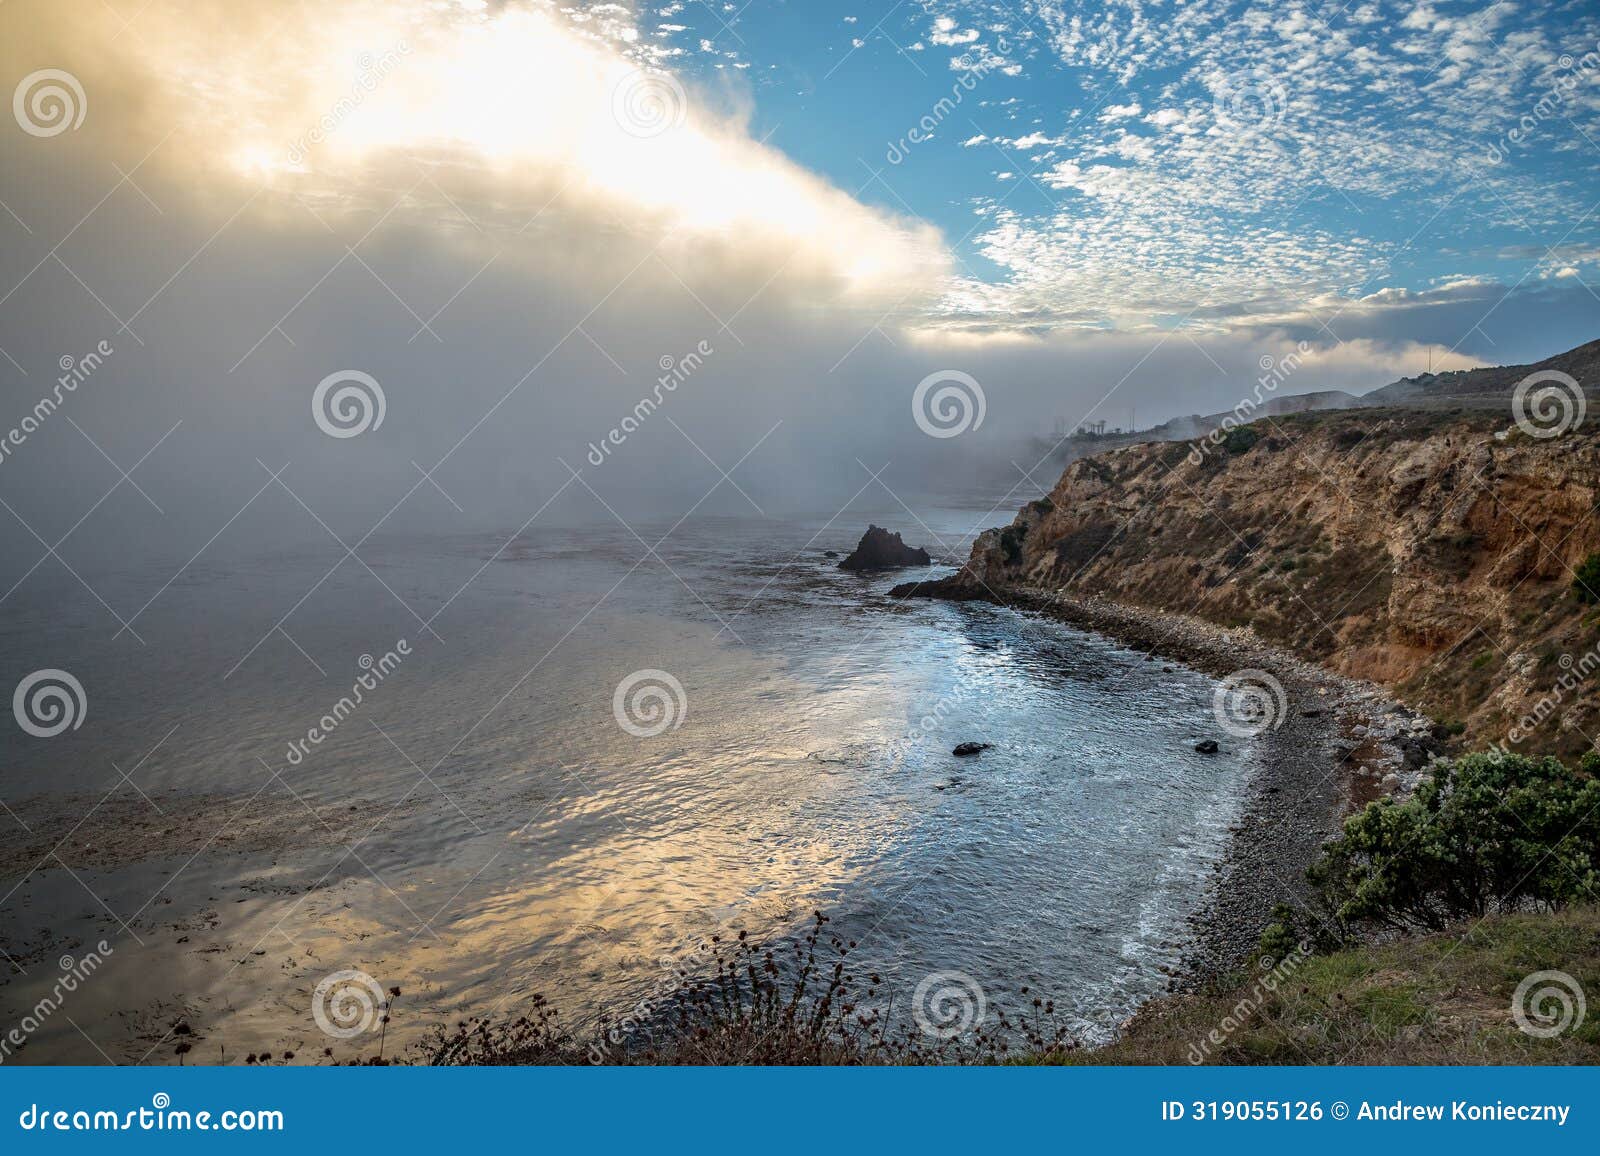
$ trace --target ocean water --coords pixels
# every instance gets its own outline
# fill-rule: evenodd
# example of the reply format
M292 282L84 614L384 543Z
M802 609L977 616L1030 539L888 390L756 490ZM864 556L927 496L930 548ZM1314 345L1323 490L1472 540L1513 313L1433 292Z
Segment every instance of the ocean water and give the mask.
M192 1024L193 1060L235 1059L252 1050L370 1053L372 1040L327 1039L312 1014L318 982L346 969L402 989L385 1045L391 1050L466 1015L513 1015L542 992L574 1023L623 1013L712 930L791 936L820 908L904 1005L925 976L958 972L1002 1005L1023 985L1050 997L1079 1033L1099 1039L1164 984L1258 755L1247 746L1207 758L1191 747L1213 731L1210 679L1058 623L986 605L889 601L889 586L942 568L862 578L841 572L823 550L847 551L869 518L963 557L987 509L921 508L927 531L896 510L854 510L840 521L695 518L681 524L531 529L508 544L504 535L373 538L351 559L338 547L159 566L96 576L95 590L124 615L149 601L132 639L93 599L55 597L50 582L27 582L10 596L0 620L0 676L8 689L39 667L69 670L85 689L82 725L47 739L8 726L0 762L7 840L44 851L0 883L0 940L6 952L0 1027L19 1021L73 961L103 941L111 951L6 1062L173 1062L171 1025ZM950 749L968 739L993 744L977 758L955 759ZM51 813L79 825L37 842ZM338 708L365 672L361 703Z

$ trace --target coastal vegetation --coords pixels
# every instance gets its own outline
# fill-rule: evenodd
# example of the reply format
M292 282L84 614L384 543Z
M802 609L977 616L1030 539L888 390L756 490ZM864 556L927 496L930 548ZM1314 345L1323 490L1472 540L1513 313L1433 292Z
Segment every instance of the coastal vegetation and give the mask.
M1043 1063L1296 1065L1459 1064L1600 1064L1600 1019L1592 1011L1579 1019L1573 1006L1567 1026L1560 1031L1561 1004L1547 1001L1525 1012L1538 1035L1523 1029L1515 1015L1519 991L1530 976L1556 970L1572 978L1578 990L1600 991L1600 907L1588 903L1556 912L1495 914L1440 932L1354 946L1305 958L1284 981L1268 986L1246 973L1220 978L1198 992L1153 1000L1128 1022L1117 1042L1090 1052L1059 1051L1040 1058ZM1210 1045L1213 1031L1222 1043Z
M885 995L882 976L853 962L856 943L828 932L829 917L817 911L806 934L782 945L757 943L741 931L729 937L711 936L705 947L706 967L676 969L669 984L618 1019L603 1018L591 1031L571 1030L543 994L534 996L526 1013L509 1022L474 1019L437 1032L423 1047L418 1058L439 1065L586 1064L637 1065L904 1065L1002 1063L1017 1057L1051 1056L1077 1048L1051 1001L1023 987L1010 995L954 988L918 992L916 1009L900 1013Z
M1298 941L1343 945L1372 932L1404 933L1436 931L1499 911L1554 912L1600 896L1600 755L1592 752L1575 767L1549 756L1535 757L1492 751L1436 762L1413 796L1402 802L1386 796L1349 818L1308 872L1313 902L1302 913L1283 908L1262 941L1270 954L1281 954Z

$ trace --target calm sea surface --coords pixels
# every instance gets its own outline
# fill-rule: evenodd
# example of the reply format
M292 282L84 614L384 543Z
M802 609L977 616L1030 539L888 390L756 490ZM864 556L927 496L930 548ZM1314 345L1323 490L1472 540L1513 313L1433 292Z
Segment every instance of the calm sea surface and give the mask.
M515 1013L531 992L547 993L574 1022L628 1006L657 985L663 957L679 959L716 927L788 935L820 907L904 997L930 972L963 972L1000 1003L1024 984L1053 997L1083 1033L1101 1036L1160 987L1241 801L1254 751L1200 757L1191 744L1211 731L1211 680L1056 623L980 604L890 603L887 588L921 571L865 579L840 572L823 550L848 551L868 518L962 557L985 510L921 509L927 531L898 510L856 510L836 524L708 518L623 529L532 529L506 547L503 536L373 539L340 565L340 547L222 562L202 555L136 621L141 647L92 599L52 594L76 586L63 571L19 587L0 615L0 673L7 691L39 667L68 669L84 684L88 707L81 727L52 739L28 738L7 719L0 774L7 840L26 837L18 822L49 811L129 817L112 832L93 815L30 875L0 879L0 942L16 963L0 991L0 1028L18 1020L60 976L60 961L105 940L113 953L9 1062L173 1060L165 1032L182 1015L195 1027L197 1060L291 1047L319 1056L326 1041L311 1017L312 990L329 972L356 968L402 990L389 1045L466 1014ZM125 617L155 594L177 563L90 579ZM337 708L372 659L399 658L353 710ZM129 844L100 866L86 841L116 838ZM976 759L950 755L966 739L994 744ZM637 672L647 672L616 712L616 689Z

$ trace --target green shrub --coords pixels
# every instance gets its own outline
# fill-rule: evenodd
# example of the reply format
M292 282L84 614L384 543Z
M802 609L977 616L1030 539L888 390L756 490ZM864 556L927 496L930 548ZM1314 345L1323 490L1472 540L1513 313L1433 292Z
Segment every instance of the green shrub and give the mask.
M1021 557L1023 540L1025 532L1015 526L1008 526L1002 530L1000 537L1000 546L1005 559L1009 563L1015 563Z
M1246 453L1259 441L1261 435L1254 429L1249 426L1236 426L1228 431L1221 444L1228 454L1234 455Z
M1580 768L1570 768L1555 758L1488 752L1437 763L1412 799L1402 803L1381 799L1349 819L1308 874L1323 914L1335 929L1364 923L1402 931L1438 930L1462 918L1483 916L1493 910L1555 910L1600 889L1600 756L1588 755Z
M1576 570L1572 585L1573 592L1580 601L1586 604L1600 602L1600 552L1592 552L1582 561Z

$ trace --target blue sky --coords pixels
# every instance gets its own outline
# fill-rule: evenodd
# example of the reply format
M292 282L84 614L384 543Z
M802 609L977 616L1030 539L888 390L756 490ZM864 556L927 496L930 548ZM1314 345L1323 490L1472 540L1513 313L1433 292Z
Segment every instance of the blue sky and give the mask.
M1034 490L1028 437L1089 420L1121 425L1230 410L1291 353L1296 367L1281 392L1366 391L1423 371L1533 362L1600 336L1600 4L1572 0L1126 3L659 0L643 5L520 0L253 0L250 5L9 0L0 7L0 73L15 98L0 144L0 398L25 414L63 363L108 340L117 369L97 377L98 421L128 432L133 461L182 421L146 466L224 516L259 487L257 459L318 471L316 499L365 530L393 499L344 486L354 456L406 492L422 464L448 459L441 485L485 521L524 517L523 496L574 486L568 472L691 349L716 349L673 396L672 418L639 430L593 479L617 508L687 509L737 461L762 508L836 509L889 460L906 490L996 470ZM388 396L383 436L335 446L307 417L311 390L342 369L370 375ZM99 497L98 453L77 473L50 472L85 439L64 420L41 431L7 476L38 470L36 493L60 506L59 534ZM957 439L930 438L912 417L919 382L956 372L981 384L986 420ZM54 124L19 97L59 76L82 117Z
M747 99L752 133L866 202L937 224L955 255L963 285L946 301L955 323L984 327L1030 317L1045 325L1198 325L1231 315L1274 318L1309 308L1337 331L1338 302L1382 293L1447 295L1475 279L1524 288L1599 285L1600 60L1600 8L1586 3L1186 3L707 3L691 0L639 10L639 36L660 63L698 82L709 99ZM937 125L907 148L908 134L930 115Z

